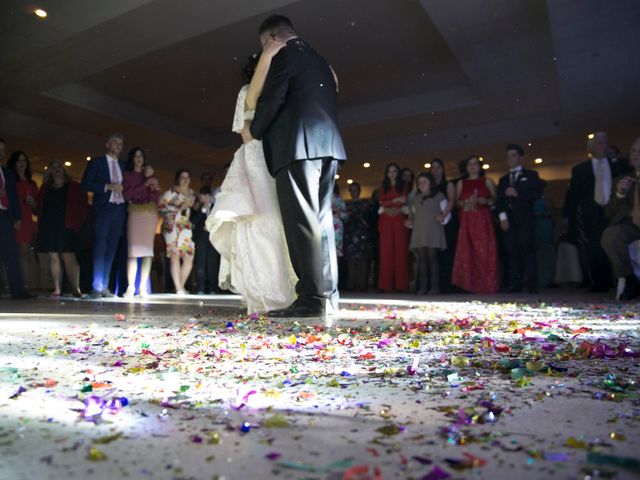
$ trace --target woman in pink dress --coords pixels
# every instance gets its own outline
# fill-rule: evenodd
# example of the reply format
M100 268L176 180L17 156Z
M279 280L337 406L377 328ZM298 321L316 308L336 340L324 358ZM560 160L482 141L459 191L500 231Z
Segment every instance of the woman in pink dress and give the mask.
M154 172L151 166L147 164L145 152L139 147L134 147L129 151L127 165L123 177L123 195L128 204L128 218L127 222L128 242L128 288L124 295L125 298L133 298L135 291L135 283L138 267L138 259L142 258L140 273L139 294L143 299L149 295L147 289L152 260L154 255L153 247L158 220L158 210L157 205L160 194L158 180L153 176Z
M458 203L460 210L460 226L453 269L452 283L457 286L469 292L478 293L497 293L499 286L496 237L490 209L496 199L496 189L492 179L484 177L479 160L477 156L471 156L466 161L466 170L468 177L458 181L456 188Z

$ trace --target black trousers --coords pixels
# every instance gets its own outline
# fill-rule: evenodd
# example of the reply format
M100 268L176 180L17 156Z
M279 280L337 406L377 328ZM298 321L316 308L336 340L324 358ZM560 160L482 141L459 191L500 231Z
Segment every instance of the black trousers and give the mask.
M603 248L611 262L614 272L616 278L627 277L634 273L629 252L629 244L640 239L640 228L634 224L629 222L609 226L604 232L602 236L601 243Z
M204 240L200 240L195 243L195 256L194 260L196 271L197 285L198 291L206 292L213 291L219 291L218 282L218 278L220 263L220 255L206 237Z
M337 302L338 274L335 235L333 224L332 203L333 192L338 163L334 158L296 161L277 172L275 179L277 192L289 253L293 268L299 280L295 288L299 298L308 303L323 304L325 298Z
M21 269L16 240L16 232L13 222L6 210L0 210L0 255L3 261L9 285L11 296L19 295L25 292L25 287Z
M537 289L537 259L535 251L535 218L532 216L515 220L509 219L509 230L504 233L504 237L507 256L508 287L512 289L520 289L525 286L530 289Z

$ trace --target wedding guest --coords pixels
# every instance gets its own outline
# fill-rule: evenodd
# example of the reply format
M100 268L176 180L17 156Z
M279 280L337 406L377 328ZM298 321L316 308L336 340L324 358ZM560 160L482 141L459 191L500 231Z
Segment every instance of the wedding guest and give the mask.
M193 235L195 246L195 259L197 286L197 292L199 295L213 292L220 293L221 291L218 285L218 278L220 266L220 255L215 249L209 239L209 233L205 227L205 223L214 206L214 200L211 187L202 187L199 192L198 199L198 208L194 205L191 214L191 220L193 231Z
M496 208L499 215L500 225L504 235L507 259L508 287L508 292L521 292L524 284L531 293L537 292L537 266L535 250L535 229L534 202L542 196L542 188L537 172L523 168L524 150L519 144L509 144L506 148L506 157L510 172L500 178L497 193Z
M48 253L50 264L50 269L54 284L54 289L50 296L58 298L62 293L63 265L72 289L72 295L77 298L82 297L80 286L80 270L76 255L79 248L79 240L78 233L88 214L88 206L86 193L81 190L80 184L70 179L61 161L53 160L46 169L42 186L38 194L38 210L39 223L38 246L39 252Z
M210 172L203 172L200 177L200 189L207 188L211 189L212 192L213 190L213 178Z
M407 191L408 199L415 193L414 187L415 177L413 170L407 167L403 167L400 172L400 175Z
M32 298L25 288L24 281L21 270L16 239L16 232L21 228L21 212L14 172L2 166L6 149L6 141L0 137L0 257L3 261L11 296L14 299L27 299Z
M91 159L88 163L83 176L81 184L83 190L93 193L93 202L92 207L95 224L95 239L93 255L93 289L89 298L114 297L108 287L113 260L121 237L123 233L126 213L123 192L123 176L124 164L118 159L122 150L124 137L118 133L109 135L105 145L107 150L106 155Z
M460 226L454 263L452 279L453 284L469 292L478 293L497 293L499 285L497 249L496 238L490 208L494 204L496 196L496 187L490 178L484 178L484 173L480 167L479 159L476 155L466 158L466 169L467 178L458 181L456 188L457 202L460 207Z
M547 184L544 180L541 180L541 184L543 195L534 203L533 208L535 219L535 236L538 286L542 288L547 288L555 286L555 275L556 255L554 243L555 238L554 229L554 225L552 217L553 211L553 206L549 198L544 195L544 190Z
M407 229L405 225L406 215L403 211L407 201L408 190L400 174L400 169L396 163L390 163L386 167L379 198L380 207L379 211L378 228L380 236L379 257L379 288L385 292L400 291L406 292L408 288L408 238Z
M123 195L128 204L127 235L128 241L128 261L127 270L128 288L124 295L127 298L132 298L135 293L135 283L138 270L138 259L141 259L139 290L140 297L144 298L148 296L148 288L151 265L154 254L153 246L158 219L158 210L157 206L160 189L158 181L154 176L153 168L147 163L145 152L139 147L134 147L129 152L123 182Z
M601 245L601 237L609 222L604 212L604 207L608 202L611 196L613 179L626 174L629 170L628 162L619 159L615 162L610 162L607 156L608 148L608 138L605 132L597 132L588 140L587 147L590 158L572 168L570 184L566 197L563 215L565 219L563 222L567 231L568 219L574 219L577 236L577 246L589 290L593 292L600 292L607 291L612 282L610 267L607 257Z
M32 244L33 244L36 225L33 219L34 209L37 205L36 200L38 189L32 178L29 159L26 153L22 151L16 151L11 154L7 163L7 168L13 171L17 181L17 189L21 212L21 224L20 229L16 231L16 240L18 248L23 278L25 281L25 287L27 290L34 287L31 280L31 271L36 265Z
M337 256L340 258L344 256L343 248L344 230L344 221L348 218L348 214L345 202L341 195L339 186L337 183L334 187L332 203L333 222L335 234L335 239Z
M409 204L409 218L406 225L412 229L410 244L410 249L415 252L418 262L418 270L417 274L418 282L417 294L422 295L427 294L440 294L440 279L438 253L446 248L446 238L441 218L447 202L445 195L438 190L433 176L426 173L420 173L417 178L417 187L416 192Z
M352 290L367 291L370 272L370 266L373 255L372 215L373 211L371 202L360 199L361 191L360 185L355 182L349 186L351 201L347 203L347 218L344 223L344 255L347 262L347 289Z
M436 158L431 161L429 172L433 177L437 190L443 194L447 200L447 206L439 217L439 222L444 223L444 227L446 242L446 248L438 252L438 258L440 269L440 290L444 293L452 293L460 291L451 284L451 278L454 258L459 228L458 210L456 207L456 182L447 180L445 166L443 160Z
M190 172L185 169L181 169L176 172L173 187L164 193L159 201L160 212L164 220L163 225L163 233L166 245L167 255L170 259L171 275L177 295L187 295L185 285L192 269L194 254L194 244L192 236L192 226L190 220L190 211L195 199L193 191L190 187Z
M630 155L630 162L633 170L613 180L614 191L605 207L605 213L607 218L611 223L604 231L601 242L602 246L613 266L615 278L625 278L625 287L619 299L630 300L640 296L640 283L634 273L629 252L629 244L640 239L640 138L637 138L631 146Z

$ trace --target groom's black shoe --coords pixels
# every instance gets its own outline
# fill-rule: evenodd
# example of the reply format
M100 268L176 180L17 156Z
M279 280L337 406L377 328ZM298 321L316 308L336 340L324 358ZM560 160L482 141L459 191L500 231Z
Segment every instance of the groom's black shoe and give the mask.
M299 297L293 304L286 308L267 312L267 316L273 318L287 318L294 317L298 318L315 317L321 317L325 315L325 310L322 301L308 300Z

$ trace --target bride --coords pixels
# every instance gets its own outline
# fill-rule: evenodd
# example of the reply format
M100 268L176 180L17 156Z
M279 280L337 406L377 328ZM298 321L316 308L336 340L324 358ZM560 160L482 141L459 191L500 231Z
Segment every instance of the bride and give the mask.
M215 204L206 222L206 227L210 234L210 241L221 255L219 282L220 288L241 294L246 302L248 313L264 312L288 307L296 299L295 286L297 280L289 258L275 187L275 182L268 172L261 142L254 139L237 150L216 198ZM238 95L233 123L233 131L239 134L246 123L251 121L273 57L286 44L269 39L258 59L257 54L251 57L243 72L245 83Z

